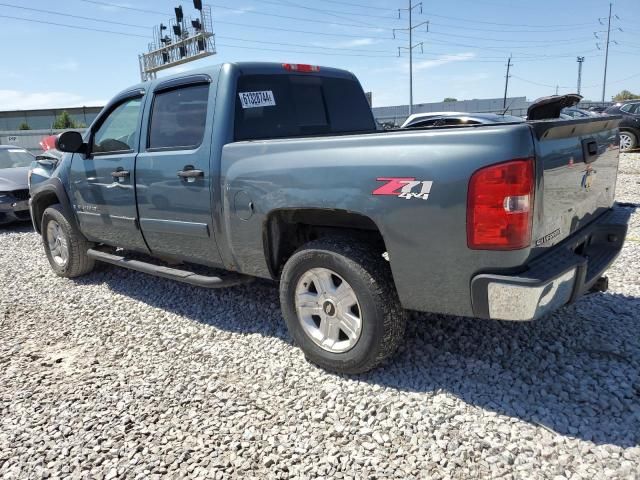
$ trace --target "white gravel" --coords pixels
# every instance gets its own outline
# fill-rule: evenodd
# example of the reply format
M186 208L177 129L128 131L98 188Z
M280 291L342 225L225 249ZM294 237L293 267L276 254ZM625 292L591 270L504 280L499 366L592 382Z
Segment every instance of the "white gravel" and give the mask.
M414 314L408 328L406 345L386 367L356 378L333 376L306 363L300 351L290 344L277 306L277 286L266 282L213 292L106 266L75 282L52 275L37 237L27 226L0 228L0 477L140 478L144 476L231 478L522 478L589 479L640 478L640 210L640 155L625 155L618 190L620 200L635 205L629 239L619 260L610 271L611 292L589 296L549 317L533 323L517 324Z

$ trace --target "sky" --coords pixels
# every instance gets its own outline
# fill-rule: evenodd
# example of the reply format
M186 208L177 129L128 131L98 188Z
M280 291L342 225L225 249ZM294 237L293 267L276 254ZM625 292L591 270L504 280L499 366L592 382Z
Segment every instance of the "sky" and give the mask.
M414 0L413 25L425 23L414 30L414 103L438 102L449 96L458 99L501 98L504 92L507 57L512 56L508 96L525 96L530 100L543 96L577 91L578 56L584 56L582 94L586 99L601 100L609 0L423 0ZM186 15L196 14L190 0L8 0L0 2L0 41L3 46L0 73L0 110L50 108L102 105L117 92L139 81L138 54L147 50L154 26L171 19L175 5L182 4ZM167 70L164 75L217 63L240 61L267 61L310 64L348 69L357 75L366 91L372 91L374 107L409 103L409 40L405 30L409 24L407 9L410 0L204 0L212 7L217 55ZM623 89L640 93L640 0L613 0L612 32L610 39L606 99Z

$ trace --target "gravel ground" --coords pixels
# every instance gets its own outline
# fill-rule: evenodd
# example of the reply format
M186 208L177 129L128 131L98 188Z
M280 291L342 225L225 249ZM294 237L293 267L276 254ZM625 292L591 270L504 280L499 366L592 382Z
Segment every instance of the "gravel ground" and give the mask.
M7 478L71 477L112 478L154 476L228 478L589 478L640 478L640 211L640 154L624 156L617 193L632 216L630 238L619 260L610 271L611 291L592 295L538 322L521 324L414 314L409 324L406 345L385 367L353 379L330 374L309 365L288 339L278 307L276 285L266 282L213 292L106 266L77 281L58 279L50 271L37 236L27 226L0 228L0 476Z

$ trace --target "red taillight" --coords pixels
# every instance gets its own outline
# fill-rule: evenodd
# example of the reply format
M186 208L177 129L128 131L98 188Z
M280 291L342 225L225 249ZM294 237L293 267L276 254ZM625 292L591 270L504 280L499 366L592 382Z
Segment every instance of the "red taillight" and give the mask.
M470 249L496 250L513 250L528 247L531 242L531 229L533 214L534 186L534 160L530 158L510 161L483 168L473 174L469 183L467 209L467 242Z
M320 68L321 67L307 64L294 64L284 63L283 68L288 71L292 71L305 73L316 72L320 71Z

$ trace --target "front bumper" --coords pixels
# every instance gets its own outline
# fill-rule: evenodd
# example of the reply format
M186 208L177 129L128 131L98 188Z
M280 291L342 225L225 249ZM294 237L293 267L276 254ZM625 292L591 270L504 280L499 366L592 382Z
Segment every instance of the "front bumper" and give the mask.
M29 207L29 200L20 200L10 196L0 198L0 225L14 222L27 220L30 218Z
M553 247L546 253L532 261L525 271L516 275L504 275L485 273L475 276L471 282L472 303L475 316L497 320L528 321L537 319L576 299L591 289L604 272L613 262L621 251L626 234L629 215L624 209L619 208L607 212L592 223L563 242Z

